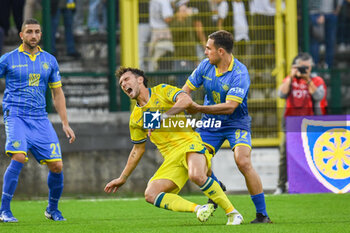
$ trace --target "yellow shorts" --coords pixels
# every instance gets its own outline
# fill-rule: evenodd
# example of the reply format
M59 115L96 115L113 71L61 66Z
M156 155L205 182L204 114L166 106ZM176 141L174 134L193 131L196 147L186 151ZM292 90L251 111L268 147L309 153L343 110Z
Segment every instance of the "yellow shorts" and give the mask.
M183 187L186 183L188 179L188 167L186 157L187 153L191 152L195 152L199 153L198 156L202 156L202 153L206 157L208 168L209 170L211 167L211 160L212 156L206 148L202 141L198 140L195 140L191 142L164 156L164 161L149 182L154 180L165 179L173 181L177 186L178 188L172 191L172 193L178 193Z

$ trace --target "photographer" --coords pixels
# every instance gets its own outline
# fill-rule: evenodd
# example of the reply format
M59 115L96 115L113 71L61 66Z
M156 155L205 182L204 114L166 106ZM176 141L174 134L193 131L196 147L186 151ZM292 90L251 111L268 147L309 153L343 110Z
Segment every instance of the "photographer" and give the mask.
M327 101L326 98L326 86L322 78L311 74L313 63L312 57L307 53L301 53L294 58L291 69L290 75L285 78L279 89L279 97L286 99L286 105L284 117L291 116L322 115L326 114ZM277 188L274 194L280 194L286 192L287 173L286 162L285 137L284 135L280 148L279 178ZM284 121L283 123L283 129L284 127Z

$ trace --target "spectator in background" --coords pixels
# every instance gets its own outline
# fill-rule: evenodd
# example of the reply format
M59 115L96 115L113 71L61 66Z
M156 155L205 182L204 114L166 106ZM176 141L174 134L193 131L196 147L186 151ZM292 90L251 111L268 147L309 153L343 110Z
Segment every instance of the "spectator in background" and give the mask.
M214 26L212 19L212 13L208 0L201 0L203 1L195 0L190 0L190 1L187 6L192 8L193 16L193 22L194 28L196 35L197 43L199 43L200 44L196 47L197 57L201 60L205 58L204 52L206 45L207 39L209 34L216 30Z
M25 0L1 0L0 15L0 27L2 27L5 33L5 35L7 35L10 28L10 21L11 11L13 16L13 17L16 28L18 34L21 30L21 28L23 21L23 13L25 2Z
M74 35L81 36L85 34L85 8L88 4L88 0L76 0L76 7L74 17L73 30L74 28Z
M151 30L151 39L149 48L149 52L151 59L149 65L149 71L154 71L159 69L160 67L158 63L159 59L164 56L168 56L174 52L174 47L172 41L171 33L168 25L171 21L173 16L173 11L172 6L170 0L151 0L149 4L149 19Z
M319 65L319 56L320 44L324 41L326 48L325 63L324 68L333 68L334 49L336 41L336 35L338 15L339 14L342 3L343 0L314 0L309 2L309 10L311 26L310 40L311 54L316 65ZM324 30L324 32L321 31Z
M67 56L69 56L75 58L79 58L81 57L80 53L76 51L75 44L72 27L73 27L73 12L75 8L75 4L74 1L70 0L51 0L51 11L52 19L51 17L52 23L51 21L52 27L52 41L51 45L52 47L52 51L51 51L53 55L57 56L56 43L55 41L56 37L56 33L59 25L60 17L61 13L63 16L64 27L65 33L65 39L67 52Z
M35 13L35 10L39 8L40 8L41 4L41 1L33 0L25 0L24 13L23 17L25 21L25 19L33 18Z
M311 72L313 64L313 58L307 53L302 53L294 58L289 76L286 77L279 88L279 94L280 98L286 99L286 105L284 117L291 116L323 115L326 114L327 101L326 98L326 85L321 77L313 75ZM285 135L284 136L280 148L279 174L278 185L274 194L281 194L287 192L287 186L286 188L287 178L286 153L286 146ZM283 121L283 130L285 127L285 121Z
M257 69L265 69L267 66L271 68L274 64L274 56L267 57L266 55L273 54L274 52L274 17L276 13L275 4L275 0L252 0L249 5L250 11L252 16L251 25L250 24L252 34L251 37L254 48L253 53L257 57L252 64L253 67ZM264 58L261 57L264 56Z
M228 29L224 28L224 22L229 12L229 5L227 1L225 0L212 0L213 5L214 9L213 13L214 13L213 17L213 21L216 22L217 29L220 30L226 30Z
M107 13L106 0L90 0L89 3L89 8L88 23L89 33L93 35L98 33L102 33L102 34L106 33L107 21Z
M170 26L172 35L172 39L174 44L174 65L173 69L177 71L192 71L196 66L196 54L195 35L192 26L193 24L191 14L192 16L192 9L187 6L188 0L179 0L175 2L175 14L172 21L170 22ZM184 75L177 75L176 86L184 86L187 76L188 75L182 74Z
M139 3L139 23L138 27L139 31L139 38L138 36L139 44L139 65L141 70L145 70L148 71L148 60L147 62L148 54L148 47L147 43L150 41L151 31L150 27L148 14L149 12L149 1L147 0L140 0Z
M338 51L341 52L345 52L346 50L350 50L350 0L344 0L341 10L339 14L338 33L337 37L338 47Z

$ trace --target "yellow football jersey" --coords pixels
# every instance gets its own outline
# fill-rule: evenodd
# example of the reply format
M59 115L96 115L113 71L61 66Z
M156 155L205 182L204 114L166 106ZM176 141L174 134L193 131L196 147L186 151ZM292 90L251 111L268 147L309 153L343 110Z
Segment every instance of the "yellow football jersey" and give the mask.
M148 130L144 128L144 112L155 112L158 110L160 113L164 113L170 109L175 103L177 95L185 91L176 87L165 84L161 84L149 89L150 98L147 104L141 107L136 104L131 115L129 124L131 140L134 144L146 142ZM154 130L151 135L151 142L155 144L163 156L164 157L175 150L180 146L186 146L193 141L194 138L201 141L199 134L193 131L193 129L187 123L186 125L187 120L184 113L182 113L170 117L161 123L161 128Z

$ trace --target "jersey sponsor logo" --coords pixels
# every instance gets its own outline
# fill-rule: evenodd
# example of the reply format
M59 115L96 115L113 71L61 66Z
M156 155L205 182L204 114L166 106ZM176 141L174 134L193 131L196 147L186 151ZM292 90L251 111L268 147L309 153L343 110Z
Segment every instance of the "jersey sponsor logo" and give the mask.
M30 73L29 76L29 86L39 86L40 76L40 74L38 74Z
M319 121L304 119L302 123L302 136L303 146L307 162L310 169L319 182L334 193L347 193L350 189L350 121Z
M49 68L49 64L46 62L42 62L42 67L44 70L48 70Z
M239 87L238 87L231 88L232 91L237 94L241 94L244 95L244 89Z
M161 114L158 109L156 112L149 111L145 111L143 115L144 125L143 123L143 128L146 129L159 129L161 126Z
M12 65L13 70L15 68L29 67L28 66L28 64L21 64L19 65Z
M213 79L207 76L203 75L202 77L207 80L211 81Z
M169 88L167 92L167 96L170 97L173 92L176 91L176 88Z

